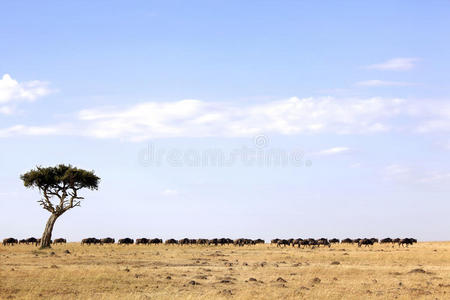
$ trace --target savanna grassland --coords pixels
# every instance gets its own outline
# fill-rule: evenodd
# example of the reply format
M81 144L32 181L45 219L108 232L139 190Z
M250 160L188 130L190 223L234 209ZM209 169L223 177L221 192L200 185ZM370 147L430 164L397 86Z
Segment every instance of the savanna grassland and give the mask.
M390 299L394 298L403 299L421 298L430 299L450 299L450 242L436 242L415 244L407 248L378 245L361 249L353 245L335 245L330 248L311 249L279 248L268 244L242 247L229 246L129 245L102 245L81 246L78 242L55 246L48 250L39 250L35 247L26 245L0 246L0 299L232 299L297 299L301 298L322 299Z

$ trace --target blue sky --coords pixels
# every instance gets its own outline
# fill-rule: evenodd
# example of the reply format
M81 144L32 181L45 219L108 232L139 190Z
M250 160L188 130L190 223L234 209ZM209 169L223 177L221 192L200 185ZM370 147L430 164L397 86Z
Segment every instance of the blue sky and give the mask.
M413 236L423 240L448 240L450 176L450 104L449 99L450 37L449 3L445 1L378 1L371 4L359 1L334 2L300 1L100 1L61 2L57 1L8 1L0 9L0 144L3 154L0 158L0 236L40 236L48 215L36 202L39 198L37 191L25 190L18 176L35 166L68 163L95 171L103 179L98 192L87 192L83 207L73 209L58 220L54 234L75 241L87 236L176 237L306 237ZM228 158L227 163L208 164L205 158L212 153ZM284 155L287 164L281 166L269 161L270 155ZM162 153L158 164L149 160L149 149ZM252 155L269 159L260 164ZM243 152L251 155L250 160L244 161Z

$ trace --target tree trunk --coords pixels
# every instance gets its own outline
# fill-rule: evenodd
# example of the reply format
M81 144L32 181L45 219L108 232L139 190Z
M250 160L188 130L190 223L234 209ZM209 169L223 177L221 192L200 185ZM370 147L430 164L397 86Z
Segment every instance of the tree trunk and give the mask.
M41 239L41 243L40 247L41 249L46 248L51 248L51 243L52 231L56 220L59 216L60 215L52 214L48 220L43 234Z

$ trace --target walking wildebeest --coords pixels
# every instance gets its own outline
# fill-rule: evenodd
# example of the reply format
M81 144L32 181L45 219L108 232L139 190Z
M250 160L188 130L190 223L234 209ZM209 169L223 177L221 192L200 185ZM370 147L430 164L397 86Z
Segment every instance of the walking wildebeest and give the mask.
M165 241L165 244L178 244L178 241L174 239L169 239Z
M219 240L218 238L218 243L221 245L229 245L233 244L234 241L232 239L228 238L220 238Z
M27 244L35 244L37 247L39 242L40 242L40 238L39 240L33 237L31 237L27 239Z
M320 238L317 242L319 248L320 246L320 245L331 247L331 245L328 240L329 239L323 238Z
M3 246L11 245L12 247L14 244L18 244L18 240L14 238L5 238L3 241Z
M149 239L145 238L138 238L140 239L136 239L136 245L142 244L146 245L149 244Z
M178 242L178 244L183 245L187 245L191 244L191 240L188 238L182 238L184 239L180 239Z
M417 242L417 240L412 238L406 238L402 239L398 242L399 246L408 247L408 245L412 245Z
M104 238L100 240L101 242L101 244L113 244L115 243L115 239L114 238L106 237L108 238Z
M278 245L278 241L281 239L275 238L277 239L272 239L271 241L271 245L272 244Z
M392 243L393 240L390 238L385 238L380 240L380 244Z
M337 243L337 245L340 241L340 240L336 238L333 238L329 240L329 243L333 244Z
M374 244L374 241L371 239L363 238L365 239L360 239L358 243L358 247L361 247L363 244L365 247L370 246Z
M214 239L209 239L208 241L208 245L213 245L217 246L219 243L219 239L217 238L212 238Z
M290 243L288 239L278 239L277 243L277 247L285 246L284 247L291 245L290 244Z
M353 240L349 238L345 238L347 239L344 239L340 242L343 244L353 244Z
M163 240L158 238L152 238L154 239L150 239L149 244L162 244L163 242Z
M65 244L67 243L66 239L62 238L58 238L54 240L54 244L56 245L57 244Z
M208 239L199 238L198 240L197 238L196 244L201 245L206 245L210 242L209 241Z
M234 245L237 246L241 247L242 246L246 245L250 245L254 244L254 241L250 239L241 238L234 240Z
M299 249L301 244L301 242L304 240L300 238L296 238L298 239L294 239L294 241L292 243L292 247L296 247L294 246L297 245Z
M311 246L311 248L315 248L315 246L318 246L319 248L319 241L312 238L309 238L308 241L308 246Z
M125 245L129 245L134 243L134 240L130 238L122 238L124 239L120 239L118 240L118 244Z
M81 245L88 244L86 245L97 244L101 244L101 240L96 238L90 237L92 238L88 238L82 239L81 244Z

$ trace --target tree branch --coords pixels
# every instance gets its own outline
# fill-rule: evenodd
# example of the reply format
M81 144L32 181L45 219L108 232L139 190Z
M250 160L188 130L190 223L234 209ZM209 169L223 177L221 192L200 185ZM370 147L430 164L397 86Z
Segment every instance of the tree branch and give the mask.
M53 206L50 202L45 199L40 199L42 200L36 201L42 206L44 206L42 207L52 213L55 213L55 210Z

